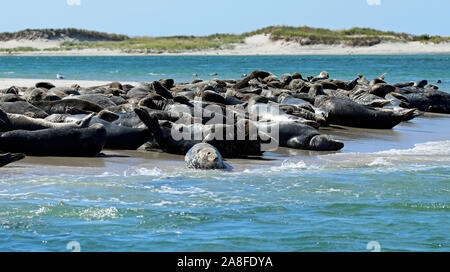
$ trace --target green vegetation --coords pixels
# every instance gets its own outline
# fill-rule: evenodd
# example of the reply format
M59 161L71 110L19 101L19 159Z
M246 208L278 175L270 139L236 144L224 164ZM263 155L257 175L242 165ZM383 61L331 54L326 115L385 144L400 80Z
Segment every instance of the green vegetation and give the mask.
M65 28L63 29L28 29L17 32L12 33L6 32L0 33L0 41L18 40L23 39L27 40L46 39L58 39L71 38L84 41L84 40L91 41L120 41L125 40L130 38L125 35L114 34L110 34L102 32L92 31L80 29L70 28Z
M57 30L52 29L36 30L26 30L14 33L0 33L0 41L15 39L57 39L70 38L76 41L62 43L60 47L43 49L47 51L61 51L79 49L99 48L134 53L156 53L165 51L172 52L177 52L210 49L221 49L232 48L235 44L243 43L245 38L258 34L268 34L272 40L281 40L297 42L303 45L326 44L343 44L351 46L371 46L386 41L395 41L400 42L417 41L434 43L449 42L450 37L422 35L418 36L405 33L399 33L391 31L382 31L369 28L354 28L343 30L332 30L323 28L280 26L270 26L251 32L240 34L217 34L206 36L181 36L159 37L139 37L129 38L128 36L69 28ZM2 49L1 51L17 52L22 51L38 51L34 48L14 48L12 49Z
M423 34L425 35L416 36L412 39L415 41L420 41L425 43L429 42L434 43L448 42L450 41L450 37L432 36L427 35L429 34Z
M450 41L450 37L432 36L426 34L418 36L405 33L399 33L391 31L384 31L368 28L352 28L344 30L333 30L321 28L315 28L304 26L300 27L280 26L271 26L248 33L243 34L249 36L257 34L270 34L272 40L278 40L283 39L287 41L297 41L303 44L338 44L342 43L354 46L368 46L385 41L397 41L401 42L416 41L437 43Z
M383 31L367 28L354 28L343 30L333 30L321 28L315 28L304 26L300 27L280 26L271 26L253 32L247 33L247 35L264 34L270 34L271 40L278 40L282 39L288 41L296 41L303 45L318 44L344 44L354 46L370 46L385 41L413 41L415 36L404 33L398 33L390 31Z
M18 47L14 48L0 48L0 52L6 52L10 53L17 52L24 52L41 51L37 48L29 47Z
M61 45L61 49L65 50L72 49L103 48L114 50L121 50L126 52L139 51L151 52L166 51L174 52L178 51L195 50L224 48L233 44L241 43L245 40L241 35L219 34L215 34L213 35L200 37L196 36L183 36L161 37L137 37L118 42L110 42L106 41L100 42L65 42Z

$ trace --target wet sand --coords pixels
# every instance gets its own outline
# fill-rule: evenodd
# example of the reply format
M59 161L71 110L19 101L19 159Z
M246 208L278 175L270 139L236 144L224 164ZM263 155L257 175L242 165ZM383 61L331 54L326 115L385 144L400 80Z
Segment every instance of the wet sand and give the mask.
M274 152L266 152L263 157L246 159L227 159L226 162L232 167L232 171L241 171L272 166L280 166L285 160L302 161L315 161L320 160L319 156L338 153L342 154L369 153L394 149L408 149L414 147L414 144L450 140L450 115L436 114L427 114L408 122L403 122L391 130L363 129L335 126L327 127L320 130L322 134L329 134L345 143L344 148L338 152L327 152L300 150L281 148ZM73 174L100 175L104 173L120 173L126 176L128 172L141 169L158 169L169 172L184 169L184 156L151 151L138 150L134 151L112 150L104 150L102 156L94 158L50 157L30 157L5 167L2 171L21 173L25 175L30 174L46 175Z
M343 141L345 145L343 149L337 152L331 152L300 150L285 148L280 148L274 152L266 152L262 157L246 159L227 159L227 163L236 171L280 165L284 160L317 160L319 156L338 153L367 153L393 149L408 149L419 143L450 140L450 115L429 113L423 115L408 122L403 122L390 130L368 129L353 128L334 125L320 129L321 134L328 134L339 140ZM151 151L138 150L134 151L112 150L103 150L103 156L92 158L50 157L28 157L23 160L4 167L2 171L17 171L30 174L61 174L70 173L101 174L107 172L123 172L133 169L152 169L156 168L171 171L184 169L184 156ZM13 85L20 86L32 86L37 82L43 81L50 82L57 86L69 86L76 83L82 86L98 86L110 83L109 81L64 80L0 78L0 88L6 88ZM136 84L136 82L120 82L123 83Z

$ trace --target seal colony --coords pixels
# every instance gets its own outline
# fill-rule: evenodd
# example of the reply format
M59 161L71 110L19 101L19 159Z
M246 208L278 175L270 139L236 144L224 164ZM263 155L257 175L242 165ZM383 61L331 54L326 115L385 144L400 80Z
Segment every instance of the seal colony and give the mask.
M133 85L116 82L100 86L82 87L78 85L67 87L57 87L48 82L37 82L34 87L12 86L0 91L0 154L0 166L25 158L23 154L30 156L98 156L103 149L154 150L186 156L187 167L202 169L223 169L225 164L222 158L245 158L262 155L266 151L281 147L321 151L339 151L345 144L319 132L320 127L336 125L364 128L391 129L401 122L410 120L426 112L450 114L450 94L438 90L437 85L429 84L426 80L390 84L385 81L386 74L370 80L359 74L349 81L334 79L325 71L316 76L303 77L300 73L284 74L280 78L269 72L257 70L239 80L228 80L214 79L205 81L197 78L190 83L175 83L172 78L151 82L143 82Z

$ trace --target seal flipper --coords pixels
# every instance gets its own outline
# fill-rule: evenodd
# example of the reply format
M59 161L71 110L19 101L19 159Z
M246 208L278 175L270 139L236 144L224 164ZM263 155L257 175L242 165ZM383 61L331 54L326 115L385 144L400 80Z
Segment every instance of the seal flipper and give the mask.
M364 84L369 84L369 81L361 74L356 75L359 77L361 83Z
M25 158L25 155L21 153L7 153L5 154L0 154L0 167L2 167L10 163L21 160Z
M76 122L77 126L80 128L87 128L89 126L90 122L95 114L93 113L90 114L82 119Z
M160 126L156 117L151 117L148 112L144 109L140 108L135 108L134 111L142 122L146 125L149 130L153 133L154 137L158 140L163 138L163 134Z
M395 112L395 114L400 116L403 122L404 121L408 121L413 119L418 116L422 115L422 113L416 109L414 107L413 109L409 109L403 110L399 112Z
M1 108L0 111L0 132L4 132L12 130L12 125L8 117L6 112L4 112Z

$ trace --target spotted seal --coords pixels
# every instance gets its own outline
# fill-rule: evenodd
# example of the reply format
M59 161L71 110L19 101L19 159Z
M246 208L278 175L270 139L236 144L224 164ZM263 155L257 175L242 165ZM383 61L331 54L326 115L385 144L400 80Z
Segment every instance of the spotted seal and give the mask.
M186 153L185 158L186 168L203 169L222 169L226 168L221 155L219 151L213 146L209 144L205 143L200 143L195 145Z

